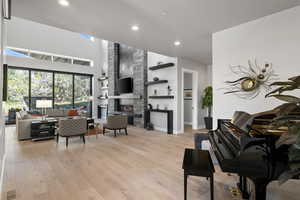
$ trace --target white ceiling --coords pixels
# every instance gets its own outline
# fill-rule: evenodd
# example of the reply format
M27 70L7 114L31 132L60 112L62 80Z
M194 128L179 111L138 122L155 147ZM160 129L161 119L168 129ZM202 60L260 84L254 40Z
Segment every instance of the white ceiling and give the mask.
M300 0L69 0L71 6L67 7L63 7L58 4L58 0L13 0L12 11L13 16L19 17L45 24L73 31L92 35L96 37L125 44L139 48L149 50L167 55L185 57L204 64L210 64L212 59L212 44L211 34L218 31L249 21L289 8L300 5ZM139 32L134 32L129 28L134 24L138 24L140 28ZM182 45L178 47L173 46L174 40L180 40Z

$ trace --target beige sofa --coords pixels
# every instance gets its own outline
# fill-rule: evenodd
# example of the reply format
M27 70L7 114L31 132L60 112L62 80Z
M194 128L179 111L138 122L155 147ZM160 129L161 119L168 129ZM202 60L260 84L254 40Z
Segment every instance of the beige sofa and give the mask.
M43 118L41 117L36 117L29 114L25 111L21 111L16 113L16 130L18 138L18 140L24 140L31 139L31 122L34 120L40 120ZM50 109L46 111L47 118L48 117L54 118L67 117L68 115L69 110L51 109Z

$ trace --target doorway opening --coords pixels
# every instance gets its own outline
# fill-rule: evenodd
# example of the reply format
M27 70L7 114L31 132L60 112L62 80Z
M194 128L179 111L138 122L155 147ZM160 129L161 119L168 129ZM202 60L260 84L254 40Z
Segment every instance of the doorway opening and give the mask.
M182 122L183 132L186 133L193 133L193 130L197 130L198 128L198 72L193 70L183 69L182 76L182 84L183 88L182 95L183 99L182 100L182 114L183 112Z

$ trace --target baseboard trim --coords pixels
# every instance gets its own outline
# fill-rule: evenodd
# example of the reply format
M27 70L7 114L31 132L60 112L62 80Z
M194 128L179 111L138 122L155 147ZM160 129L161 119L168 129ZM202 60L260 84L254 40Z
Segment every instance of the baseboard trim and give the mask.
M3 156L2 168L1 172L0 183L0 200L2 200L2 197L5 195L1 193L4 191L3 190L4 174L5 169L6 157L6 152Z
M154 130L155 130L163 132L167 132L167 129L165 128L154 126Z
M192 122L184 122L184 124L188 125L192 125Z
M197 128L200 129L205 129L206 128L205 125L201 125Z
M154 130L159 131L166 133L169 131L165 128L159 127L154 126ZM177 134L182 133L180 130L173 130L173 134Z

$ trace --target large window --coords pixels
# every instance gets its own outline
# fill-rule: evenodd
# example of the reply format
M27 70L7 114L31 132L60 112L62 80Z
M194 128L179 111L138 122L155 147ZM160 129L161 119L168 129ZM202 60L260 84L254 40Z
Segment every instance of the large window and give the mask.
M32 71L31 72L31 110L36 110L39 108L36 108L36 101L39 100L43 99L52 100L53 92L53 74L52 72Z
M73 108L73 75L69 74L57 73L55 75L55 85L54 94L55 92L54 102L55 108L61 108L68 109Z
M53 63L57 62L58 63L66 63L71 64L85 66L89 66L91 67L95 64L94 63L92 60L83 58L72 57L70 56L60 55L44 52L26 49L19 48L13 47L7 47L5 50L6 55L12 56L32 58L40 60L48 61Z
M83 110L87 112L89 112L91 107L90 104L91 98L90 100L91 88L91 84L90 77L85 76L75 75L74 78L74 106L78 109Z
M29 107L29 72L28 70L14 69L8 68L7 73L7 85L9 86L7 89L6 111L7 114L10 109L28 109Z
M92 76L90 75L79 74L64 72L49 71L45 70L30 69L15 67L8 67L7 74L7 97L6 106L7 120L9 115L9 110L22 109L29 111L41 111L36 106L36 101L42 99L52 100L53 104L53 108L68 109L75 108L86 112L90 117L92 105L91 99L92 93Z

